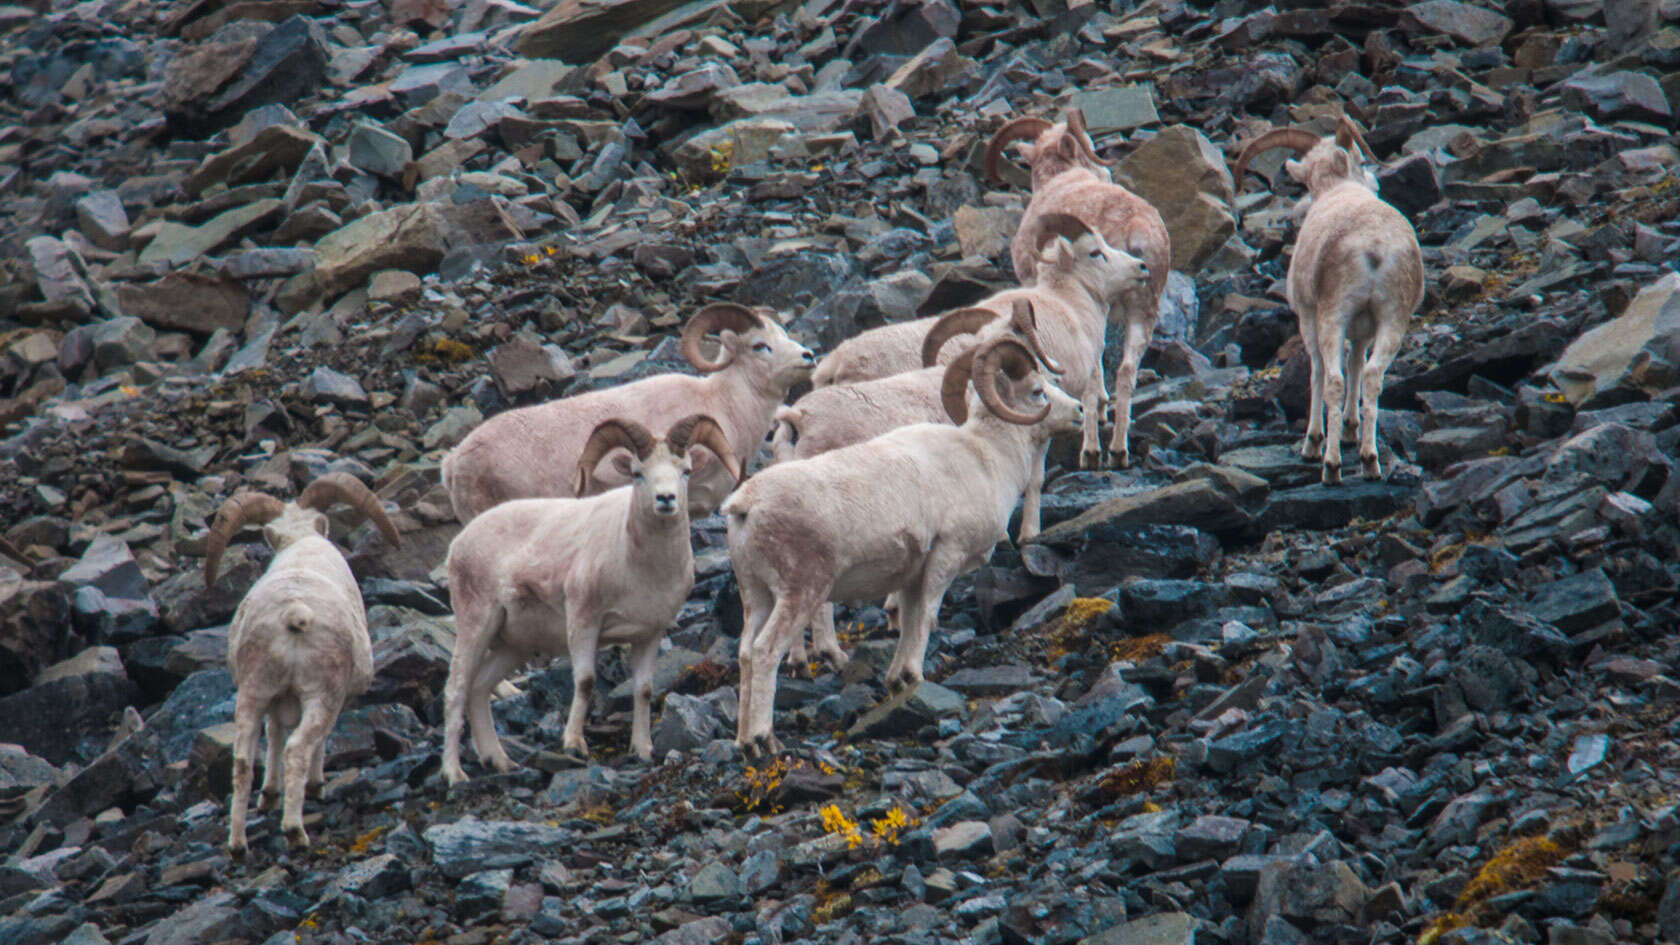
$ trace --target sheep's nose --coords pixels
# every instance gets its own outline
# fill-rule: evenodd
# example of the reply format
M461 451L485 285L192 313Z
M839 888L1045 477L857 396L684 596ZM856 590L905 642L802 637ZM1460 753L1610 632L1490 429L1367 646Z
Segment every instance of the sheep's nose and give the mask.
M1141 277L1147 279L1149 275L1149 267L1145 264L1139 263L1139 273Z
M678 497L673 493L660 493L655 496L656 503L664 509L667 509L675 506Z
M814 364L816 360L814 352L809 349L803 349L801 356L803 362L807 364Z

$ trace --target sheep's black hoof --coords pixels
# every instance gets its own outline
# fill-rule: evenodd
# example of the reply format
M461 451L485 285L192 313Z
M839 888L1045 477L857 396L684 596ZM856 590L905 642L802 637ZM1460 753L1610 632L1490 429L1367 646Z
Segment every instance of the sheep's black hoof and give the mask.
M1324 485L1331 486L1339 485L1341 481L1340 464L1324 463L1322 473L1322 481Z
M1382 479L1382 475L1378 456L1373 455L1368 457L1362 457L1361 462L1363 479L1374 481Z
M1103 455L1100 451L1092 450L1082 450L1079 463L1082 470L1096 470L1103 468Z

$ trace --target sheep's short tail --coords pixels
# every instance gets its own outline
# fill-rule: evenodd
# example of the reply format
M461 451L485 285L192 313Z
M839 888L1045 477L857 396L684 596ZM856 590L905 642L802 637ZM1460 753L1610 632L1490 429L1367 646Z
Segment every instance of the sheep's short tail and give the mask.
M301 635L307 632L313 626L313 616L309 608L301 603L292 603L287 605L281 616L281 622L288 632Z

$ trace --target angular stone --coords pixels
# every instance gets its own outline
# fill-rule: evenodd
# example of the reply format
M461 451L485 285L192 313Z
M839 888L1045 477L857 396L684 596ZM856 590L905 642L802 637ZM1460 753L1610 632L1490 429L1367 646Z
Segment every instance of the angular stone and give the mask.
M1249 916L1250 933L1258 936L1270 916L1280 916L1307 931L1322 927L1357 923L1370 892L1346 863L1336 860L1324 864L1274 863L1262 868Z
M562 846L574 836L569 830L538 823L511 821L483 821L469 815L454 823L432 825L425 830L423 836L438 869L454 880L486 868L518 867L537 859L544 851Z
M520 334L492 350L488 357L497 386L506 396L513 397L550 385L561 383L575 376L575 368L559 348L542 344L536 337Z
M370 301L385 302L396 304L409 304L419 299L422 289L422 282L418 276L405 270L393 269L375 273L368 285L368 297Z
M957 822L933 831L932 841L935 854L941 857L954 857L963 858L989 855L993 849L992 831L988 822L975 820Z
M865 90L859 104L858 113L868 118L875 139L882 139L898 129L901 124L915 117L914 107L908 96L897 90L877 83Z
M408 140L372 122L363 121L356 124L351 130L347 144L348 152L348 164L372 174L392 179L400 178L414 157L413 148Z
M384 853L348 864L341 869L328 888L327 898L336 893L350 894L373 901L405 891L411 886L408 868L400 857L390 853Z
M980 696L1002 696L1033 688L1040 679L1026 665L1016 663L996 666L965 668L946 678L942 684L948 688L967 695Z
M1572 636L1620 617L1620 605L1614 586L1601 568L1594 568L1542 585L1535 589L1534 596L1526 609L1528 613Z
M664 699L660 717L652 732L653 756L656 761L662 759L671 751L688 752L699 750L724 733L724 721L713 704L707 700L676 693L668 693Z
M887 87L902 92L912 100L944 89L976 67L974 60L960 54L951 39L942 37L929 45L897 69L884 83Z
M234 332L242 331L250 312L250 294L243 285L232 279L187 272L175 272L151 283L118 283L117 299L124 312L160 329L208 335L219 328Z
M1081 92L1074 95L1069 104L1082 110L1088 129L1093 136L1100 136L1116 131L1124 131L1157 123L1159 119L1155 107L1151 88L1147 84L1109 87Z
M111 190L94 191L75 202L78 224L83 232L96 246L119 253L127 248L130 234L130 222L118 193Z
M360 218L321 238L316 245L315 281L326 294L333 295L361 285L367 277L380 270L398 268L419 274L431 273L448 249L443 232L444 223L442 211L434 204L404 204Z
M967 713L966 701L958 694L938 684L924 681L914 690L894 696L865 713L854 726L849 736L888 737L914 734L925 726L934 725L941 717L964 717Z
M510 890L513 874L513 869L494 869L474 872L462 879L455 887L452 904L454 914L464 920L475 917L499 908Z
M368 396L360 383L353 378L321 365L312 371L302 386L302 395L310 400L331 402L343 406L359 407L368 404Z
M589 63L608 51L626 34L683 5L684 0L562 0L525 28L515 43L516 52L528 58L564 60L569 63Z
M1617 318L1587 330L1570 343L1549 373L1570 402L1579 405L1599 393L1618 387L1631 387L1652 393L1680 383L1680 274L1670 272L1640 291Z
M71 643L72 594L68 585L57 581L0 580L0 696L28 687L41 669L68 656Z
M1225 859L1236 854L1243 838L1250 827L1250 822L1244 819L1212 815L1202 815L1189 825L1179 830L1175 838L1180 856L1187 861L1195 861L1207 859Z
M1197 936L1203 922L1183 912L1166 912L1123 923L1080 940L1079 945L1195 945L1203 939Z
M785 135L796 130L794 125L780 118L754 117L734 120L688 139L673 152L673 157L691 177L714 178L727 172L730 168L765 160L773 147Z
M1145 492L1106 500L1071 519L1045 529L1035 541L1052 546L1070 543L1074 537L1095 528L1149 524L1181 524L1212 533L1232 532L1247 526L1269 491L1263 479L1226 466L1224 475L1199 477Z
M1571 77L1562 84L1563 99L1569 106L1591 111L1599 120L1626 119L1655 122L1666 125L1672 117L1672 109L1663 89L1654 78L1641 72L1619 71L1607 74Z
M265 198L229 210L196 227L173 222L165 222L140 254L139 261L143 266L161 264L169 268L176 268L196 258L211 252L250 230L258 228L277 218L283 209L283 202L277 198Z
M326 52L329 43L320 24L310 17L294 16L280 24L257 40L247 59L235 67L236 75L231 81L213 82L214 94L186 97L172 96L171 119L189 131L204 134L231 125L259 106L271 103L290 103L304 100L325 81L328 59Z
M672 77L658 89L647 96L647 100L669 108L692 110L705 110L713 101L716 93L740 85L740 80L734 70L722 63L708 62L697 68Z
M1232 199L1232 181L1223 155L1203 134L1187 125L1169 127L1131 152L1121 163L1116 180L1139 195L1160 212L1169 232L1172 252L1171 269L1195 274L1235 234L1235 221L1229 209Z
M1417 491L1416 486L1376 482L1345 482L1338 486L1310 485L1274 492L1259 516L1259 527L1266 531L1287 527L1315 530L1329 530L1342 527L1357 519L1372 521L1384 518L1413 502Z
M719 861L710 861L699 869L689 882L688 897L696 903L710 903L735 900L743 896L743 888L736 872Z
M182 186L190 196L197 197L210 187L217 184L233 186L270 179L277 173L292 174L313 148L324 143L321 137L304 129L281 124L262 128L251 139L205 159Z
M1451 36L1470 46L1486 46L1500 41L1510 32L1514 25L1511 19L1492 11L1457 0L1427 0L1407 6L1406 14L1427 29Z
M74 251L63 241L51 236L37 236L27 241L26 245L36 280L43 295L49 301L70 301L84 312L91 311L95 308L91 291L78 272L80 261Z

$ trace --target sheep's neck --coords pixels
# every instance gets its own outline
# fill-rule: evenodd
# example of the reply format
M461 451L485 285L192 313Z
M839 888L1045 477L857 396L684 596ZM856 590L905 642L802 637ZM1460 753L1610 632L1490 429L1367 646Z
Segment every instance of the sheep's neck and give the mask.
M1042 423L1027 425L1010 423L987 411L973 416L967 425L989 448L996 472L993 477L999 502L1012 509L1015 502L1031 474L1031 465L1036 456L1037 448L1048 436Z

